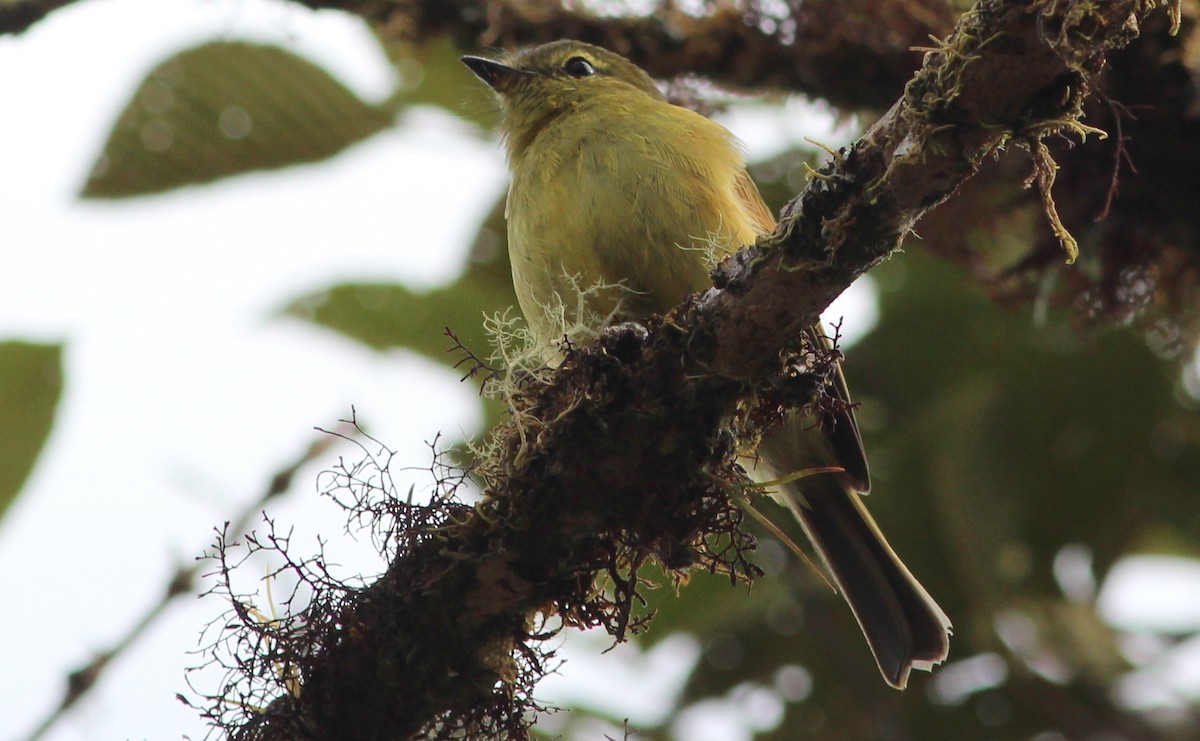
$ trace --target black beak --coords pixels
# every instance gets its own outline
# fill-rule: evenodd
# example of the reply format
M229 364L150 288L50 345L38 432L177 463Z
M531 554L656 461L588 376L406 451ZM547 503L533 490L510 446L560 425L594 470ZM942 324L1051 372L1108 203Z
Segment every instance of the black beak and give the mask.
M512 67L492 59L468 55L459 59L478 77L496 92L503 93L520 77L529 76L534 74L528 71Z

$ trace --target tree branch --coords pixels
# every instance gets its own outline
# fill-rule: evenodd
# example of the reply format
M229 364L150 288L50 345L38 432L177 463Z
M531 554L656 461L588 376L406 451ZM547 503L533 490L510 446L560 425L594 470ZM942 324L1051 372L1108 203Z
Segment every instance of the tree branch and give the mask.
M16 0L12 2L0 4L0 34L17 34L22 33L57 9L71 4L77 0Z
M778 230L720 267L715 289L699 309L703 323L712 327L712 368L725 375L745 377L817 317L820 311L858 276L888 256L920 217L950 196L990 156L1010 144L1026 147L1052 134L1086 132L1079 121L1091 78L1103 67L1107 53L1126 44L1136 35L1138 19L1155 3L1117 2L1094 8L1085 3L991 2L984 0L967 13L940 50L927 53L923 67L906 87L904 97L847 152L821 169L803 193L786 206ZM770 279L755 279L759 273L771 274Z
M390 37L414 43L449 34L468 50L490 45L510 46L541 43L561 38L574 38L617 50L661 79L694 74L723 84L742 88L795 90L825 99L843 110L886 109L913 72L919 59L910 49L927 43L930 34L946 34L955 18L947 0L808 0L781 16L769 15L754 2L718 2L710 15L697 17L678 10L662 1L655 12L639 17L603 16L563 8L560 2L541 0L295 0L309 8L345 10L366 19ZM20 0L14 5L0 4L0 34L20 33L56 9L77 0Z
M1080 105L1108 52L1128 42L1158 4L1152 0L1112 0L1106 3L1035 0L981 0L939 49L928 53L902 98L863 138L816 173L805 190L785 208L779 229L719 267L714 288L662 318L610 328L590 347L571 351L558 372L530 379L512 400L514 419L497 433L495 455L474 469L486 489L480 505L420 508L391 501L403 526L390 531L401 551L382 578L363 590L348 590L325 614L307 613L305 629L271 633L271 654L247 666L283 666L280 699L228 728L238 738L290 738L525 737L532 686L544 670L540 631L551 615L569 626L602 625L620 640L635 620L639 566L651 558L680 573L694 565L752 577L735 507L737 438L765 406L760 394L777 380L780 352L856 277L890 255L914 223L974 173L983 159L1007 145L1034 147L1045 135L1080 131Z

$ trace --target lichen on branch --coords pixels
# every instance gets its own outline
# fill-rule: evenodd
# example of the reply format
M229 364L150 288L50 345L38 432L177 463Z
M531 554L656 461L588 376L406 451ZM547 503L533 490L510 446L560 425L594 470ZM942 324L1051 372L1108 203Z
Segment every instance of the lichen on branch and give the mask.
M900 101L857 142L826 164L783 212L779 229L717 267L714 288L661 317L611 327L587 347L572 347L556 372L531 375L512 401L513 417L498 433L491 455L470 469L484 492L474 507L442 496L436 512L415 511L392 493L370 506L399 507L387 540L401 545L383 577L338 602L305 647L294 644L281 700L269 704L234 735L243 738L407 738L414 735L522 738L527 732L533 685L548 661L544 638L560 626L603 626L618 640L639 624L639 569L652 559L681 575L698 566L746 578L754 573L734 499L744 481L736 457L780 411L814 402L813 384L793 386L789 371L797 337L853 279L888 257L926 211L949 197L985 160L1012 142L1030 142L1077 127L1083 100L1109 52L1128 42L1158 3L1130 0L1103 3L982 0L961 19L954 33L930 52Z

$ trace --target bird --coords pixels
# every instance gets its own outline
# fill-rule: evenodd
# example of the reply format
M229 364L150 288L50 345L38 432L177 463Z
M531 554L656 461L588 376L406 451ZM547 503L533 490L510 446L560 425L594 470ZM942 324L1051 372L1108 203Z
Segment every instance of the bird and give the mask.
M729 130L699 113L669 102L650 75L618 53L580 41L561 40L513 51L462 56L461 61L496 94L510 179L505 209L514 288L529 327L546 347L561 342L564 324L637 318L666 313L690 294L710 288L714 263L774 229L775 220L747 171L743 147ZM859 624L885 682L903 690L912 669L929 670L947 657L952 626L948 617L895 553L866 508L862 496L870 489L869 469L841 366L836 364L826 383L828 395L846 402L819 420L796 412L763 441L758 451L768 470L782 474L832 466L834 471L800 477L772 488L772 496L794 514ZM806 341L828 349L830 341L819 323L805 331Z

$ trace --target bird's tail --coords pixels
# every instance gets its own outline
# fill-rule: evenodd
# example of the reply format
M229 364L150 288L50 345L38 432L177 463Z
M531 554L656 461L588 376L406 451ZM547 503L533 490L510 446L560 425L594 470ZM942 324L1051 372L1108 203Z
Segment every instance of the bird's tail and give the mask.
M857 620L886 681L896 688L904 689L912 668L928 671L947 657L951 624L947 616L905 566L889 545L864 505L862 497L836 474L817 474L782 487L775 496L789 505L830 572Z

